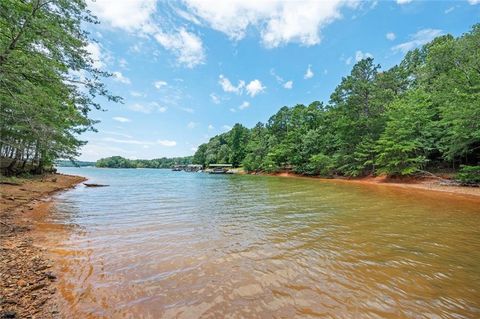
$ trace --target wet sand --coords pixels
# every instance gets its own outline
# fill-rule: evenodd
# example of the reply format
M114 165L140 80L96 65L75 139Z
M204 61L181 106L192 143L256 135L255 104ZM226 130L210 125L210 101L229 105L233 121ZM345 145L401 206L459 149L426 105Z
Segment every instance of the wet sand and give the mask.
M45 248L38 245L33 232L36 227L36 221L41 219L49 213L52 203L49 198L51 194L71 188L86 180L82 177L58 174L53 174L26 179L18 179L18 185L0 184L0 318L57 318L58 314L54 299L56 289L53 284L56 279L55 273L51 271L52 263Z

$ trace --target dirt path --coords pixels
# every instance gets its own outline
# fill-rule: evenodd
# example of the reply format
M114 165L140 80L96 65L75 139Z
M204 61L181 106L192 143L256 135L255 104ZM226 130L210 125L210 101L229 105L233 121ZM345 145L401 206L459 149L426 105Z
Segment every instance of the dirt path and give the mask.
M32 231L35 226L33 220L48 213L51 205L47 195L70 188L84 181L86 178L75 176L55 174L18 181L19 185L0 184L0 318L57 318L58 314L54 300L56 289L53 284L56 279L55 274L50 270L52 263L48 258L44 249L36 245L32 236Z

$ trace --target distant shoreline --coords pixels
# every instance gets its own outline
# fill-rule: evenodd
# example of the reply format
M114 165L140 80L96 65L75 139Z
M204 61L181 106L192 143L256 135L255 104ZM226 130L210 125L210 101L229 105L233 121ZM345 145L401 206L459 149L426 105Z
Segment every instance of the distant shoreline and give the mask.
M457 186L453 185L445 185L433 178L418 178L414 177L396 178L391 178L384 176L372 177L372 176L353 178L345 178L341 177L327 178L320 176L308 176L289 172L267 173L263 172L251 173L240 170L235 174L240 175L252 175L271 176L291 178L301 178L312 179L332 183L332 182L379 186L394 187L406 189L433 192L438 192L468 199L480 200L480 187ZM142 169L140 168L113 168L105 167L87 166L100 169ZM171 170L171 168L143 168L146 169L162 169Z

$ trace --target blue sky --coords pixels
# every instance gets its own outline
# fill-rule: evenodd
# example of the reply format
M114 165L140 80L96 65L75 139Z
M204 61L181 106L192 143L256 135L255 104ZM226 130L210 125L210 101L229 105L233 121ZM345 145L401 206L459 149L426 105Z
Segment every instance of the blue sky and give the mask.
M152 0L97 0L88 2L89 7L102 23L89 28L93 39L88 48L96 66L116 75L106 81L112 93L124 97L124 104L115 104L99 99L105 111L93 111L92 117L102 122L96 125L98 132L81 135L88 143L82 150L81 160L94 160L108 156L119 155L129 158L153 158L192 155L199 144L239 123L251 128L259 121L264 122L282 106L292 106L299 103L308 104L316 100L328 102L330 94L358 59L371 56L385 69L397 64L408 50L420 46L436 36L449 33L457 36L470 30L471 26L480 21L480 0L454 1L422 1L408 0L386 1L333 0L323 1L288 1L235 0L227 1L191 0L172 2Z

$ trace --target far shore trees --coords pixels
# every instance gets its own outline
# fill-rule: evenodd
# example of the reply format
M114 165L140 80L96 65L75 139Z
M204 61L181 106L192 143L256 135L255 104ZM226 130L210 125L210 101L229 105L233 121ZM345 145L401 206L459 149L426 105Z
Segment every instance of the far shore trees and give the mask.
M129 159L119 156L113 156L111 157L103 158L98 160L95 164L96 167L103 168L171 168L177 165L187 165L192 163L192 156L182 157L166 158L166 157L155 159L148 160L136 159Z

